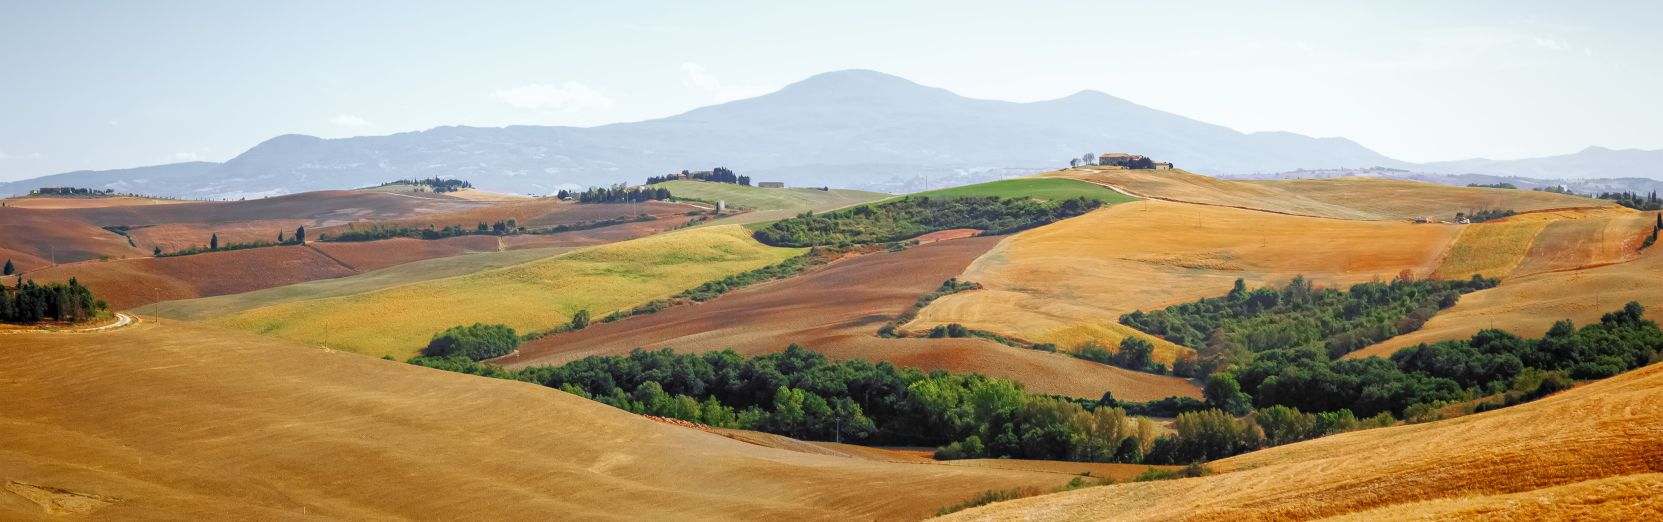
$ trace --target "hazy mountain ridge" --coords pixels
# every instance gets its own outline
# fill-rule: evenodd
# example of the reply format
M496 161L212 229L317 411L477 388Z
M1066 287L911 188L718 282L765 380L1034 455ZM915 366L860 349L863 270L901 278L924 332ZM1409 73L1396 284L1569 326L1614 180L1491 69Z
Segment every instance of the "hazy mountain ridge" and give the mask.
M1376 167L1361 169L1318 169L1298 170L1278 173L1223 176L1232 179L1260 179L1264 180L1289 179L1322 179L1346 177L1374 177L1411 180L1455 186L1482 185L1511 184L1521 189L1531 189L1553 187L1562 187L1580 194L1596 194L1604 192L1633 192L1645 194L1655 191L1663 192L1663 179L1632 177L1575 179L1560 178L1551 179L1483 174L1451 174Z
M1421 166L1391 159L1345 138L1314 138L1287 132L1245 133L1146 107L1093 90L1057 99L1025 103L974 99L874 71L850 70L817 75L762 96L704 107L666 118L593 127L517 126L494 128L451 126L389 135L328 139L293 134L272 138L221 164L179 164L113 171L67 173L0 185L0 193L22 193L39 186L74 185L184 197L233 198L374 185L393 179L434 176L466 178L485 190L542 193L620 182L634 182L665 172L726 166L755 179L897 192L988 180L1055 168L1086 152L1130 151L1197 172L1220 175L1288 172L1295 169L1387 167L1422 170ZM1471 161L1437 163L1434 172L1503 169L1511 162Z

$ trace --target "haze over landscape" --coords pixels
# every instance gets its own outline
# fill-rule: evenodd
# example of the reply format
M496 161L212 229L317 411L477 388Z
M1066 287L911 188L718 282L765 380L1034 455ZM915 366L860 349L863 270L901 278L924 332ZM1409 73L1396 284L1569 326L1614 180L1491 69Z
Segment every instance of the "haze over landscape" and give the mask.
M1283 4L1043 2L810 6L772 3L454 4L53 3L2 8L0 67L0 347L0 519L333 519L1012 520L1650 520L1663 518L1663 161L1659 11L1646 3Z

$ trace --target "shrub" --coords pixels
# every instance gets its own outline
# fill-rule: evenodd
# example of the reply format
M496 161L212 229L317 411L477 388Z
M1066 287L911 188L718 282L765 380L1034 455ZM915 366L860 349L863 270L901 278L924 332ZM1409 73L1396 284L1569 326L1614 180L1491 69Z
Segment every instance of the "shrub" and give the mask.
M507 355L515 350L519 344L519 339L513 329L504 325L475 323L467 326L456 326L436 334L422 353L427 356L440 357L460 356L475 361L479 361Z

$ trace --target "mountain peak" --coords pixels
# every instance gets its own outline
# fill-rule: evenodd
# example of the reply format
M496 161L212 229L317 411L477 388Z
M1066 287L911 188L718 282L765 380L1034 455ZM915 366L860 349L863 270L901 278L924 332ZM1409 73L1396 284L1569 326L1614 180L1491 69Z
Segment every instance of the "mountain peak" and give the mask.
M893 96L914 93L950 93L943 89L924 86L901 77L876 71L863 69L849 69L818 74L786 86L778 93L789 95L822 95L833 94L845 96L851 95Z

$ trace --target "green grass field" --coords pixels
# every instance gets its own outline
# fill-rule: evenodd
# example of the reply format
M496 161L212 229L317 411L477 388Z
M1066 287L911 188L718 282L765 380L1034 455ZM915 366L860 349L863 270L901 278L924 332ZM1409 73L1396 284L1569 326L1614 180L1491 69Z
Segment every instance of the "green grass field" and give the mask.
M486 271L395 286L374 291L314 299L292 300L248 309L207 322L321 346L378 356L410 357L424 346L433 334L451 326L476 322L505 324L523 333L547 328L566 322L577 311L587 309L595 317L677 293L715 279L769 265L802 253L803 249L767 247L755 241L739 226L717 226L680 231L594 247L536 261Z
M749 209L746 213L714 221L713 224L753 224L788 218L805 211L823 212L887 198L889 194L846 189L832 189L828 191L806 188L767 189L730 184L681 180L655 185L669 189L674 196L712 202L721 200L731 207Z
M1016 178L916 193L911 195L947 198L996 196L1001 197L1029 197L1048 200L1058 200L1076 197L1083 197L1099 200L1109 204L1122 203L1136 199L1105 187L1077 180L1056 178Z

